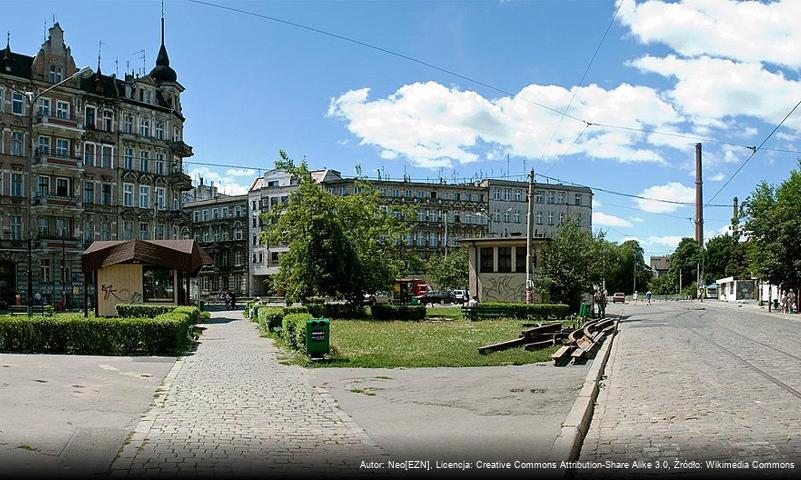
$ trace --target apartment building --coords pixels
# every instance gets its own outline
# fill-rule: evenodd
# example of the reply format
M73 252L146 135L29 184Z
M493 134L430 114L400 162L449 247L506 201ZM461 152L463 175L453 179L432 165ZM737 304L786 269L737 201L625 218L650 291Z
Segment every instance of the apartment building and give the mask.
M214 260L213 265L205 265L198 274L199 293L203 298L216 297L228 290L239 296L247 295L250 291L248 220L248 194L233 196L218 194L217 187L202 184L192 190L199 190L204 198L183 204L183 209L191 219L191 232L188 237L196 240L204 251Z
M87 68L86 74L62 83L79 72L60 25L56 23L48 30L48 37L34 57L11 51L10 41L0 53L0 297L10 303L27 303L27 271L33 272L33 296L44 302L80 303L84 284L80 263L82 251L94 240L155 239L179 238L181 229L190 227L189 217L181 210L181 192L191 188L191 179L183 173L182 159L192 155L192 148L183 141L184 119L180 97L184 89L170 65L164 41L164 24L162 18L162 40L155 67L145 76L126 74L123 80ZM27 251L30 240L32 253L29 263Z

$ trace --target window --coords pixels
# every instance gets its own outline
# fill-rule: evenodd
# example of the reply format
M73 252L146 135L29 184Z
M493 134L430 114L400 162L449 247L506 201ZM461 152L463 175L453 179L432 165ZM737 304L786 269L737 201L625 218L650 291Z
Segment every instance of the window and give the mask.
M217 219L219 218L219 209L217 208L213 208L212 211L212 219L216 220Z
M109 145L102 145L102 168L106 168L108 169L113 168L112 160L113 156L113 147Z
M144 119L140 119L140 135L142 136L149 137L150 135L150 119L146 119L142 118Z
M165 231L165 225L163 224L157 224L156 227L156 234L155 239L165 239L164 235Z
M235 206L234 211L235 218L236 217L240 217L242 213L242 210L240 206Z
M18 240L22 239L22 217L18 215L11 215L11 240Z
M83 229L84 237L84 241L88 243L89 242L91 242L94 238L94 223L91 221L86 221L84 225L84 231Z
M548 202L549 204L553 204L554 202L554 192L549 192L548 197Z
M148 172L149 170L149 152L145 151L140 151L140 170L144 172Z
M49 234L49 222L47 217L39 217L38 220L38 231L41 236L48 236Z
M149 231L147 223L139 223L139 234L138 238L141 240L147 240L148 238L148 231Z
M238 266L241 265L242 265L242 260L243 256L241 251L235 251L234 256L234 264Z
M500 218L500 213L499 209L496 209L494 213L492 215L492 220L496 222L498 222Z
M50 99L46 98L40 98L38 101L37 115L44 116L50 116L50 109L51 103Z
M103 222L102 224L101 222L100 233L100 240L102 240L106 241L111 239L110 230L110 226L107 222Z
M146 185L140 185L139 194L139 208L145 209L149 208L149 201L150 187Z
M110 206L112 202L112 189L111 184L104 183L101 185L102 189L102 193L101 204L105 206Z
M559 192L559 204L565 204L565 192Z
M536 215L536 223L539 225L543 225L542 212L537 212Z
M113 131L113 118L112 111L108 110L104 110L103 113L103 130L110 132Z
M69 197L69 180L65 178L56 178L56 196L61 197Z
M156 124L155 130L155 134L157 139L162 140L164 139L164 122L160 121L157 121Z
M235 228L234 232L234 236L235 240L242 240L242 229L240 228Z
M49 177L45 176L39 176L38 181L38 193L40 197L45 197L49 195Z
M208 209L204 209L202 213L203 221L208 221L209 219L209 211Z
M514 193L515 201L521 201L522 195L522 190L518 189L516 189Z
M514 216L514 222L519 224L520 222L520 216L521 218L520 211L518 210L516 210Z
M471 224L472 222L472 213L470 212L466 212L465 215L465 223L467 224Z
M560 213L559 216L559 225L563 225L564 223L564 213Z
M174 133L173 140L176 141L176 142L181 140L181 130L177 127L174 128Z
M87 106L85 110L85 127L92 129L96 128L96 107Z
M70 106L68 102L62 101L57 101L56 105L57 107L57 118L62 119L69 119L70 113Z
M498 272L505 273L510 273L512 266L512 256L511 247L498 247Z
M526 255L527 257L526 247L515 247L515 273L525 273L526 269Z
M229 215L229 208L227 207L222 207L221 212L221 214L223 218L227 218Z
M133 170L133 162L134 152L133 148L125 147L124 150L124 169Z
M84 184L84 204L94 204L94 182L86 181Z
M123 239L126 240L131 240L132 238L133 233L132 226L132 222L130 221L124 221L123 224Z
M480 261L480 265L479 265L481 273L492 273L494 269L493 248L480 248L479 251Z
M274 265L279 263L280 261L280 256L279 252L272 252L270 253L271 257L270 260Z
M56 220L56 231L57 235L61 238L70 238L70 218L58 217Z
M65 139L58 138L56 141L56 155L63 157L69 157L69 140Z
M18 173L12 173L11 178L11 195L15 197L19 197L23 196L22 174Z
M575 196L574 204L579 207L582 203L582 194L576 193Z
M63 71L61 66L55 65L50 65L49 70L50 70L49 75L50 83L58 83L62 81L63 77Z
M12 114L22 115L24 114L23 99L23 95L18 92L12 92Z
M84 166L95 166L95 152L96 146L91 143L85 143L84 148ZM41 145L40 148L41 150Z
M123 183L123 206L131 207L133 203L133 189L134 185L129 183Z
M143 267L143 300L146 302L172 302L175 300L174 279L173 270L162 267Z
M511 190L509 189L505 189L503 193L503 197L504 201L508 201L510 200L510 196Z
M155 163L156 170L156 174L160 175L164 175L165 173L165 159L164 154L160 153L156 153L156 165Z
M548 215L548 225L554 225L554 216L553 212L549 212Z
M133 118L131 114L125 114L123 120L123 127L124 133L127 133L132 134L133 132Z
M37 149L39 153L45 154L49 154L50 141L50 137L39 136L37 140Z
M504 211L504 223L509 223L510 219L510 211L507 209L508 210Z
M18 132L12 132L11 136L12 140L11 147L11 155L21 156L24 155L23 142L24 137L22 133Z
M5 99L4 92L5 92L1 87L0 89L0 112L3 112L5 107L4 108L5 103Z
M166 206L166 189L163 187L155 187L156 199L156 203L159 210L165 210Z
M51 274L50 259L41 259L40 262L41 278L43 283L49 283L51 280Z

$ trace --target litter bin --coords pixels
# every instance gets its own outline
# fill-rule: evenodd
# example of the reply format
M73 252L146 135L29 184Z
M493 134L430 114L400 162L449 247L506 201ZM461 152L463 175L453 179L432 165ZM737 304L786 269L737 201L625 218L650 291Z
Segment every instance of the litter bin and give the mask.
M579 316L583 318L588 316L588 304L582 302L580 305Z
M312 358L322 358L325 354L329 353L330 345L330 319L308 319L306 322L306 333L305 337L307 354Z

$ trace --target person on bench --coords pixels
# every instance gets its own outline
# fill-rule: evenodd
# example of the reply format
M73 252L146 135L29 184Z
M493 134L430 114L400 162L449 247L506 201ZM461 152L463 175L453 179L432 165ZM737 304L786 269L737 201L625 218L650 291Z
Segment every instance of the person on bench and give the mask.
M479 303L475 295L471 297L467 304L468 307L475 307L479 305Z

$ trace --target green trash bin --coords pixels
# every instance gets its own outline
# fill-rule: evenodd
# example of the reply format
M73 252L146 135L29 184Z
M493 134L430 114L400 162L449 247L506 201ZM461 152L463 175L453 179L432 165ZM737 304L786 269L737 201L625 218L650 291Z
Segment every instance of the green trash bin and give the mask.
M583 318L588 316L588 304L582 302L580 305L579 316Z
M307 354L312 358L322 358L325 354L329 353L330 347L330 319L308 319L306 322L306 333L305 337Z

